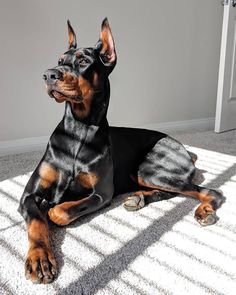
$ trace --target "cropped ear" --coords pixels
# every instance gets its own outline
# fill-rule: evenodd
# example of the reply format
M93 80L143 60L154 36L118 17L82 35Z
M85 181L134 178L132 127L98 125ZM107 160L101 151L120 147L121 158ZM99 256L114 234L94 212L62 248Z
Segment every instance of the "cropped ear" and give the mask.
M101 29L100 38L97 44L97 47L100 52L100 58L102 62L105 66L115 66L116 60L117 59L116 54L114 41L109 24L108 20L109 19L105 18L102 23Z
M68 49L74 48L75 50L77 47L76 36L74 31L69 20L67 20L68 31L69 41L69 47Z

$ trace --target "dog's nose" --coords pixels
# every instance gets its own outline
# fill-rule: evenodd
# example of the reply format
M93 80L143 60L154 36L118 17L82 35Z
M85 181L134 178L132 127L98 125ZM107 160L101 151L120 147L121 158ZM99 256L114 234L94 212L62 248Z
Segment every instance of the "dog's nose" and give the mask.
M59 70L55 69L49 69L44 73L43 78L47 84L52 84L56 82L56 81L61 79L63 75L62 74Z

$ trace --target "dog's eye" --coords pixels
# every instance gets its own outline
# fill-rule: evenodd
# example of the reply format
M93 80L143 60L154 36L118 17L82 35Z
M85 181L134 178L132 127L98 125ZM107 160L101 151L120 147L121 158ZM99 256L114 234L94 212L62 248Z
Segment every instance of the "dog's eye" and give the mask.
M59 66L63 64L63 60L61 58L60 60L59 58L58 63Z

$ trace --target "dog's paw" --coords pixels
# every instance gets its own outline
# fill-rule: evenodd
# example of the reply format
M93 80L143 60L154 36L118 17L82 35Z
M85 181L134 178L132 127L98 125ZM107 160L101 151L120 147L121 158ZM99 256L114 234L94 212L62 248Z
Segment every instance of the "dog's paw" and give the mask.
M215 211L208 205L204 206L204 208L201 204L200 207L196 210L195 214L195 218L201 226L206 226L215 224L217 222L219 218L217 216Z
M124 208L128 211L135 211L140 209L144 207L145 206L145 202L144 197L143 195L136 196L138 195L132 195L127 198L126 199L123 204Z
M201 226L206 226L215 224L218 220L218 218L215 212L210 212L212 213L208 213L205 218L199 218L195 216L195 218Z
M51 221L56 224L60 226L64 226L69 224L71 221L71 219L69 215L66 210L59 205L56 205L56 206L52 208L48 211L48 215Z
M40 246L38 247L34 247L30 249L29 249L27 257L25 264L25 274L26 278L37 284L41 283L46 284L50 283L55 279L57 272L57 265L53 254L51 250L46 248L47 247Z

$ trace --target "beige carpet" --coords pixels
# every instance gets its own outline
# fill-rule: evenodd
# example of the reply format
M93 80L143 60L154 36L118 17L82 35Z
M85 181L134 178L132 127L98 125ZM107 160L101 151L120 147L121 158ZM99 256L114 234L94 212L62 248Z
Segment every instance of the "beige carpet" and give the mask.
M128 212L123 209L121 203L122 197L116 199L110 207L77 222L73 225L65 228L51 227L51 237L60 270L59 278L52 285L34 285L25 279L23 273L24 258L27 250L27 240L24 223L16 209L25 184L41 156L39 152L0 157L0 290L0 294L38 294L76 294L80 295L97 294L115 295L146 294L150 295L163 294L198 294L223 294L232 295L236 294L236 150L236 131L218 135L209 131L175 134L175 137L185 143L190 150L198 154L197 168L206 170L204 184L222 190L226 198L226 202L218 212L220 219L217 224L210 227L200 227L193 217L194 211L198 204L195 200L178 197L170 200L150 204L138 212Z

